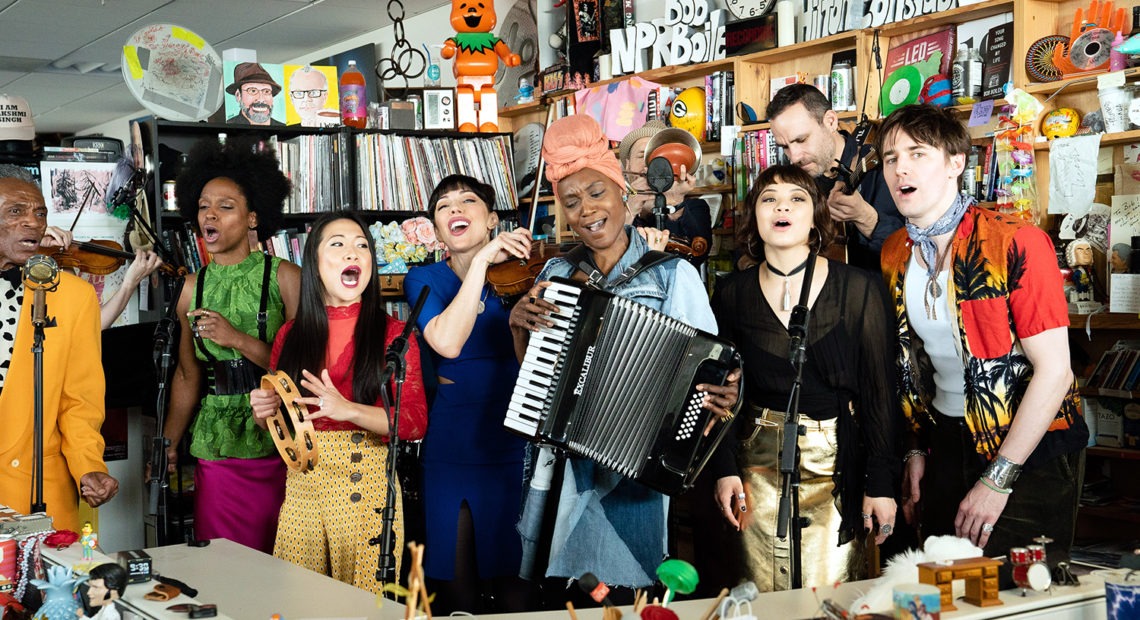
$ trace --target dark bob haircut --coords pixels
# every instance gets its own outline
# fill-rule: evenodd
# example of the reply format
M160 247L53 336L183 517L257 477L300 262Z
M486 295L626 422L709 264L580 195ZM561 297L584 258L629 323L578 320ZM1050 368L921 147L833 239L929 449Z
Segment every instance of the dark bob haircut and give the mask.
M830 245L835 237L835 228L830 212L815 180L811 175L795 165L776 165L763 170L756 178L745 200L746 211L743 227L738 231L737 239L746 254L759 261L763 261L764 257L763 242L757 229L756 206L762 192L768 187L777 183L788 183L799 187L806 191L813 204L813 225L819 236L813 239L809 233L809 245L813 251L819 252Z
M484 202L489 211L494 212L496 197L496 193L492 186L470 176L459 174L454 174L443 178L431 193L428 204L429 217L434 215L438 201L446 194L452 191L461 190L471 191Z
M257 214L257 238L263 242L283 226L282 205L290 190L290 182L280 170L275 151L262 146L258 141L244 138L230 138L224 144L211 137L197 142L192 148L186 163L176 180L176 200L182 217L198 231L199 198L205 185L217 178L227 178L237 184L246 198L250 211Z

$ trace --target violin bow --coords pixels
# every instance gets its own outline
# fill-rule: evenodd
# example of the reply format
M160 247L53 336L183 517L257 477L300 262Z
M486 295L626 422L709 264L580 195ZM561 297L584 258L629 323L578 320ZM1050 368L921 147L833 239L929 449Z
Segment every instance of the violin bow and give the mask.
M545 159L540 156L533 188L531 194L530 214L528 224L533 234L540 232L535 230L538 200L544 172L545 164ZM554 103L548 103L547 114L543 136L545 140L545 130L549 128L554 119L555 107Z

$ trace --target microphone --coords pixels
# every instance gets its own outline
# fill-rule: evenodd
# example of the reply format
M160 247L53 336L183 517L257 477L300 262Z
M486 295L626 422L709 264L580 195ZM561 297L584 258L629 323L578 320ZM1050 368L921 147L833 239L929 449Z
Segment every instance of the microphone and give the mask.
M789 322L788 328L788 332L790 336L789 351L789 359L793 365L799 365L803 363L806 358L806 336L809 311L807 307L803 305L797 304L793 309Z
M599 581L595 575L590 572L585 572L577 581L580 588L592 598L595 602L600 603L606 607L616 607L608 597L610 589L607 585Z
M46 293L56 289L59 281L59 268L55 260L48 256L37 254L32 256L24 266L23 272L24 282L26 287L33 290L34 298L33 305L32 322L35 327L43 328L48 322L46 316Z
M671 188L674 183L674 178L672 166L668 159L660 156L652 159L648 164L646 172L646 179L649 186L655 193L662 194Z
M106 206L112 209L118 205L127 204L138 192L142 185L145 175L144 171L135 167L130 159L122 157L118 160L105 194Z
M404 362L409 346L409 339L416 322L430 291L430 287L424 286L418 299L410 314L400 335L392 340L385 354L385 368L382 376L381 385L386 384L393 373L404 368Z

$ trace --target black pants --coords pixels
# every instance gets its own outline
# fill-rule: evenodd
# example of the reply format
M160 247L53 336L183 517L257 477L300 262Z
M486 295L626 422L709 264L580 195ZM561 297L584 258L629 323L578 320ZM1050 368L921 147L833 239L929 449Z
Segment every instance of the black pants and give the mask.
M1014 485L1005 508L997 522L984 550L986 557L1008 555L1010 548L1036 544L1033 539L1043 535L1054 540L1046 547L1048 563L1052 566L1061 561L1067 561L1074 536L1079 495L1083 478L1084 450L1063 454L1035 466L1025 468ZM936 414L937 427L930 433L930 455L927 461L922 486L922 536L955 535L954 522L961 502L979 479L988 463L975 452L973 439L963 419ZM1008 560L999 571L1001 589L1012 587L1011 566Z

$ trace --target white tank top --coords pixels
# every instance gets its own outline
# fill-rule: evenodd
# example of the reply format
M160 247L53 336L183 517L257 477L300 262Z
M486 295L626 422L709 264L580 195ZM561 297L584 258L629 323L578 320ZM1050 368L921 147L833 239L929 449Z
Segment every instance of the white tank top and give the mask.
M934 301L937 318L933 320L927 317L925 297L927 282L926 269L920 265L913 251L905 275L904 290L907 313L911 328L922 339L925 350L933 363L935 391L931 405L939 412L949 416L965 417L964 374L964 365L955 343L956 315L948 309L947 297L949 269L941 271L936 277L943 294Z

